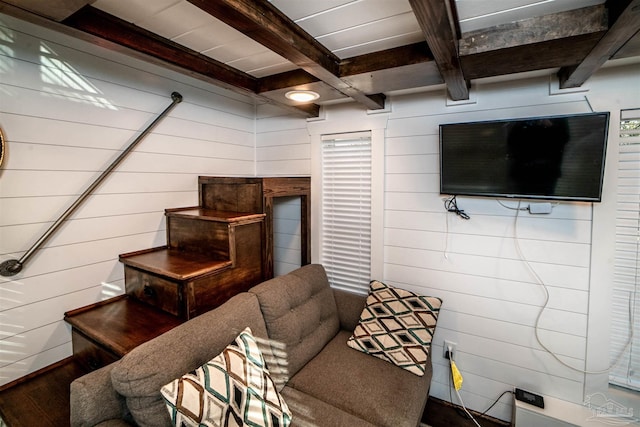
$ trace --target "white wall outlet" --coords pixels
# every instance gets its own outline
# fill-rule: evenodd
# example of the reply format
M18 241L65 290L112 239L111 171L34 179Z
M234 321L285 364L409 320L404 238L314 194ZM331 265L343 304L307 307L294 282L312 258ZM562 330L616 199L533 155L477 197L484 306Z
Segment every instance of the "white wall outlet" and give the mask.
M456 348L457 344L451 341L445 339L444 344L443 357L446 359L455 360L455 356Z

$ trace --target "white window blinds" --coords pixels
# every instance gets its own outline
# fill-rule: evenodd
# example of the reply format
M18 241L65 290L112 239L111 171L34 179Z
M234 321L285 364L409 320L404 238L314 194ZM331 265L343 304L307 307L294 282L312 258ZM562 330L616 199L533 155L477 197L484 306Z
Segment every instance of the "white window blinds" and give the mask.
M612 364L617 362L609 374L610 383L640 391L640 297L639 293L640 269L640 160L640 110L623 110L621 114L619 151L616 226L616 246L612 310L611 350L610 357Z
M371 272L371 134L367 132L322 136L322 143L322 262L327 272L330 282L334 287L361 293L368 290Z

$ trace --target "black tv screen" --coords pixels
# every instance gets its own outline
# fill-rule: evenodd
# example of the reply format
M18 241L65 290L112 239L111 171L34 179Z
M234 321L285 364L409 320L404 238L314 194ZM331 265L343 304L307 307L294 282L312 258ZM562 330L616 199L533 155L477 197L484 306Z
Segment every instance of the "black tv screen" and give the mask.
M608 112L583 114L448 124L440 124L440 194L497 197L584 201L601 201L609 116Z

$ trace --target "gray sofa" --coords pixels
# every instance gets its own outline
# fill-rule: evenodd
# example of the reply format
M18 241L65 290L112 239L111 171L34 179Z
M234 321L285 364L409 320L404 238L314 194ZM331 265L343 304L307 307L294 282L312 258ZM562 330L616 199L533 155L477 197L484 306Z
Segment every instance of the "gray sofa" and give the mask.
M203 364L218 354L246 327L250 327L256 338L283 343L286 349L287 371L285 376L279 376L281 393L293 415L292 426L418 426L427 400L432 373L430 358L422 378L388 362L350 348L346 343L358 322L367 297L330 288L323 266L307 265L286 275L261 283L247 292L236 295L220 307L199 316L136 348L118 361L75 380L71 385L71 426L119 426L134 425L156 427L170 425L170 418L160 392L162 386Z

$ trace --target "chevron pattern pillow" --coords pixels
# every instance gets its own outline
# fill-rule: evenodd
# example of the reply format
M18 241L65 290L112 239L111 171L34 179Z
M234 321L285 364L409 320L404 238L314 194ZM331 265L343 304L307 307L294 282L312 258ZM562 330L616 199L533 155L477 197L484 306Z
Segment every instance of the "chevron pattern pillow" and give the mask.
M392 287L374 279L371 283L365 307L361 314L359 322L347 343L350 347L394 364L419 376L424 375L426 363L428 359L431 344L442 300L436 297L421 296L409 291Z
M270 376L260 349L250 329L246 328L238 337L217 356L197 369L162 387L161 392L170 415L172 424L177 427L206 426L218 427L227 426L245 426L285 427L290 424L292 415Z

